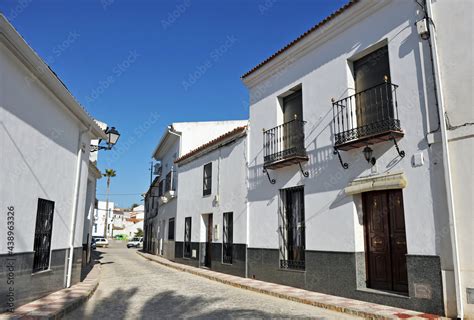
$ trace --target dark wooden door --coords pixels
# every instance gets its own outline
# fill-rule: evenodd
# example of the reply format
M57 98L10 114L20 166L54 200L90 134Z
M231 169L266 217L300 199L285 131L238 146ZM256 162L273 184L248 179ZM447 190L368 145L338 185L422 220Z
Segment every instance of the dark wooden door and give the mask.
M208 217L207 230L207 237L205 255L205 265L206 267L211 268L211 263L212 259L211 254L212 256L212 235L213 219L213 215L209 213Z
M389 117L393 117L393 110L390 103L392 95L391 90L387 90L386 86L380 87L385 81L385 77L390 80L390 74L388 50L387 45L355 61L353 65L355 82L356 96L356 104L357 108L356 112L357 116L358 127L375 123Z
M376 191L363 194L364 218L366 243L367 271L367 283L370 288L406 293L408 289L407 280L406 257L407 252L402 194L402 190L387 190L385 191Z

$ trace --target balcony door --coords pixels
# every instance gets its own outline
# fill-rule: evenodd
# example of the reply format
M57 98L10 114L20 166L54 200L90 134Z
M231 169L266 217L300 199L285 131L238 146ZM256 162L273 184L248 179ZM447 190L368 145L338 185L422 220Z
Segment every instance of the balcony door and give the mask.
M302 99L302 91L301 89L283 98L283 118L284 122L283 129L283 142L284 150L292 153L304 149L304 138L302 120L303 122Z
M353 62L356 96L357 127L369 126L373 126L389 118L393 118L392 97L391 87L383 85L385 76L390 82L390 71L389 64L388 47L385 46ZM370 130L375 128L367 128Z

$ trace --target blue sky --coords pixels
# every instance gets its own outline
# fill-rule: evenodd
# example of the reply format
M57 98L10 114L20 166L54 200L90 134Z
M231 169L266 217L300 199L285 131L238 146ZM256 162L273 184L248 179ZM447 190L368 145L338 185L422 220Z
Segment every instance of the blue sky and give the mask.
M347 0L243 0L239 1L195 0L162 1L142 0L81 0L73 1L51 0L8 0L0 2L0 9L30 45L54 70L73 94L92 116L117 128L122 135L115 151L99 151L99 169L112 168L118 172L111 185L111 200L124 207L140 202L141 194L147 190L150 177L149 166L152 152L167 125L172 122L241 119L248 118L248 94L239 77L244 73L344 4ZM105 178L98 181L98 199L104 199Z

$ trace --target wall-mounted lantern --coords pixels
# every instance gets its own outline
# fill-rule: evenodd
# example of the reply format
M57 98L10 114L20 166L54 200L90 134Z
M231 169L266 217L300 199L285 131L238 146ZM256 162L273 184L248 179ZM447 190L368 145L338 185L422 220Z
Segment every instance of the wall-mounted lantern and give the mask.
M375 165L376 161L375 157L372 157L373 153L373 150L368 146L366 146L363 150L363 152L364 156L368 163L372 163L370 164Z
M103 146L97 145L91 145L90 147L90 151L93 152L100 150L111 150L112 148L117 142L120 136L120 133L114 128L116 127L107 127L105 131L105 133L107 136L107 142L106 140L107 145ZM100 139L99 144L104 140Z

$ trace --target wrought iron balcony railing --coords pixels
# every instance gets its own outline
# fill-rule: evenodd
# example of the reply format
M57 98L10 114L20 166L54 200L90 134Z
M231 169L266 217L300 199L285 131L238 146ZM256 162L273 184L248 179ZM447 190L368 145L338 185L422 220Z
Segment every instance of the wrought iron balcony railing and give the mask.
M276 168L295 163L304 160L308 160L304 143L304 124L305 122L298 119L295 119L263 132L264 154L264 168Z
M398 114L398 105L396 91L399 86L386 81L383 83L337 101L333 101L333 124L335 135L335 147L342 150L348 150L354 148L358 148L370 144L389 140L403 135Z

